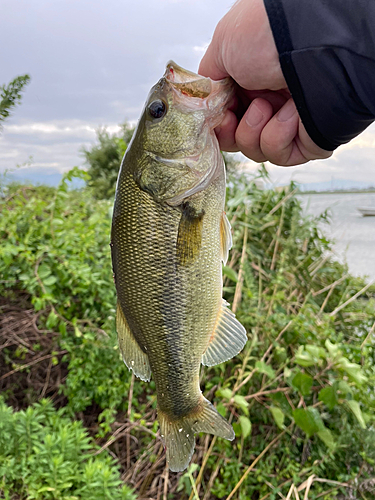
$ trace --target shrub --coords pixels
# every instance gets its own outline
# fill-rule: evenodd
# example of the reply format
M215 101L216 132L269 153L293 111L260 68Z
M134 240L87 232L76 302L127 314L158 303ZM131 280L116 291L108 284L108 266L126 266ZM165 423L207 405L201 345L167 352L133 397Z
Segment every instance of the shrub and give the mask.
M43 400L24 411L14 412L0 400L0 494L7 499L13 498L42 500L53 499L76 500L101 500L108 498L119 500L135 500L135 496L130 488L122 483L115 460L105 452L94 454L97 448L89 437L87 432L79 421L71 421L63 416L61 411L56 411L50 401Z
M82 152L89 167L88 171L90 175L88 183L92 190L94 197L98 199L107 199L114 196L117 177L121 162L128 145L135 130L125 123L122 126L119 134L110 134L105 128L97 130L97 142L89 149L83 147Z

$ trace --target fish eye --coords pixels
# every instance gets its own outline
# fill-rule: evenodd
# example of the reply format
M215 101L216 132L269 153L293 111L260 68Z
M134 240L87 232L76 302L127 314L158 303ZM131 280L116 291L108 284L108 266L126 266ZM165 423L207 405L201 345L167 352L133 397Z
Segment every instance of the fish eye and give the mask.
M167 109L166 105L162 100L158 99L152 102L151 102L149 106L148 107L148 111L152 118L157 119L158 119L162 118L165 114Z

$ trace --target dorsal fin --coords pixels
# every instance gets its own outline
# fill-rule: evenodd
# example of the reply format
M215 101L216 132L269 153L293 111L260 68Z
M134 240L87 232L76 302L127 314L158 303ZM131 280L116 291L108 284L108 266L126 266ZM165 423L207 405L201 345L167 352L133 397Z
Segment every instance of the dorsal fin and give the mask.
M227 263L229 252L232 246L232 241L231 226L224 211L221 220L220 230L221 242L221 257L224 265Z
M149 381L151 377L151 371L149 361L147 354L142 351L129 327L119 302L117 302L116 326L118 337L120 350L124 361L129 370L133 370L134 374L143 381Z
M213 366L219 364L232 358L242 350L247 341L247 336L245 328L241 324L235 317L234 313L226 306L230 305L223 299L221 308L219 312L214 331L209 341L207 348L202 357L202 364L208 366Z

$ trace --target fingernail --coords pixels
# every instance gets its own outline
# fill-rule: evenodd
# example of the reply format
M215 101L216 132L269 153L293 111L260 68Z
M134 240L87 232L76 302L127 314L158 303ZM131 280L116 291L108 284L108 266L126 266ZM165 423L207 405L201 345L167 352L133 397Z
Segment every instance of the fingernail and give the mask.
M245 120L247 124L251 127L256 127L263 120L264 116L260 109L259 109L255 103L252 103L246 115Z
M289 100L281 109L277 114L277 120L280 122L285 122L289 120L296 112L297 111L293 99L289 99Z

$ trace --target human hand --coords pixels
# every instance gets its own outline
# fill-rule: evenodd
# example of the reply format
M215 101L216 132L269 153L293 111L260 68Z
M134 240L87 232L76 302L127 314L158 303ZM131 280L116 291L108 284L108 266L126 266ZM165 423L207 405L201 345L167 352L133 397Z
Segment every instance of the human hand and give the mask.
M314 159L331 157L332 152L321 149L310 138L303 125L282 73L278 54L264 5L263 0L239 0L217 25L213 38L200 64L199 73L216 80L230 76L238 83L235 101L227 112L221 125L215 130L222 150L227 151L240 151L249 158L257 162L269 161L277 165L290 166L301 164Z

